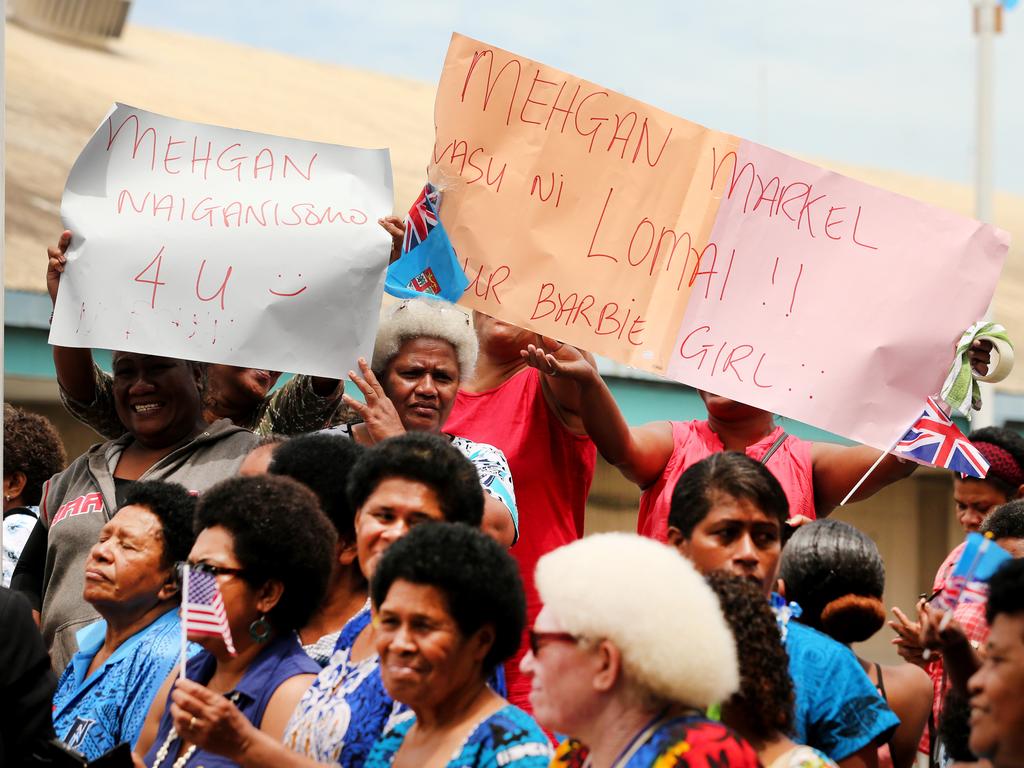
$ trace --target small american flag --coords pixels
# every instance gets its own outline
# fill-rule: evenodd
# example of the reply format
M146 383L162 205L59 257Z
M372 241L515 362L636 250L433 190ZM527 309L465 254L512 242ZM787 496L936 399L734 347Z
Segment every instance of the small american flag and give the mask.
M434 185L427 183L408 212L405 221L405 232L403 244L403 253L408 253L425 240L431 231L438 223L438 210L440 193Z
M923 413L896 444L892 452L922 464L950 469L963 475L979 478L985 478L990 465L934 399L929 396Z
M182 622L184 632L222 637L228 651L232 656L236 654L221 595L214 575L194 569L185 565L186 573L183 580L184 592L182 603Z

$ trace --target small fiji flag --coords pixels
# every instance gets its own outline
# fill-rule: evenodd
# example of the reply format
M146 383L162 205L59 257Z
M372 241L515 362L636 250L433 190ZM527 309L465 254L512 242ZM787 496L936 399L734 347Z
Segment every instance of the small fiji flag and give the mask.
M934 397L929 397L921 415L894 446L893 453L921 464L950 469L965 476L985 478L990 465L950 418Z
M943 590L935 599L934 603L939 609L950 610L960 603L985 602L988 595L988 581L1001 566L1012 557L989 537L978 533L969 533L964 550L949 576Z
M469 284L438 215L440 191L428 182L412 206L405 220L405 238L403 244L403 255L388 267L384 289L391 295L403 299L431 296L457 302Z

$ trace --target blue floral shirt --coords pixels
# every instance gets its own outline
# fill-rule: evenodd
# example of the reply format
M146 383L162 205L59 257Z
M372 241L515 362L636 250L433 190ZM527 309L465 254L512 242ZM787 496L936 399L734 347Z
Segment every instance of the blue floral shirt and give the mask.
M547 768L554 753L544 732L529 714L512 705L507 705L478 724L460 747L452 756L444 768L474 768L480 766L514 766L518 768ZM411 719L402 722L384 735L375 745L365 763L365 768L390 768L398 751L415 720Z
M134 745L155 695L180 658L181 630L177 610L170 610L121 644L99 668L86 677L89 666L104 642L107 625L102 619L82 629L76 634L79 649L61 676L53 701L53 719L56 736L92 761L122 742ZM200 647L190 643L189 657L198 652Z
M505 454L499 449L489 444L472 441L464 437L452 436L452 443L476 468L483 490L490 496L503 504L508 510L513 522L515 531L514 542L519 538L519 519L511 471Z

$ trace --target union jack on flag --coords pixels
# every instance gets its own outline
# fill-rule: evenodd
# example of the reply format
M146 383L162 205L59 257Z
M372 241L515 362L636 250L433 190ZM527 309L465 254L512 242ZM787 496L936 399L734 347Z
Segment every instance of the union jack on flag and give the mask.
M405 219L405 232L403 244L403 253L407 253L412 250L426 239L430 232L438 224L438 212L440 192L433 184L427 183L410 209Z
M182 621L186 632L221 637L230 655L236 654L221 595L214 575L206 572L195 570L185 563L184 567L182 605L181 609Z
M985 478L990 465L934 399L929 396L923 413L896 444L892 452L922 464L950 469L963 475L979 478Z

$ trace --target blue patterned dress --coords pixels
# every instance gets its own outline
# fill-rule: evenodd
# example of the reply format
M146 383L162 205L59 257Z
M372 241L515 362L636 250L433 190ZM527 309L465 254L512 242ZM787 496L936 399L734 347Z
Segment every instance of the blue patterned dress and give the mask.
M321 763L337 764L350 768L362 766L372 746L388 726L412 717L412 713L399 703L393 701L384 688L379 667L379 658L376 654L359 661L352 661L352 647L360 633L369 625L371 619L370 606L369 602L347 622L340 635L334 653L313 684L302 697L285 730L284 743L291 749Z
M783 641L789 658L789 672L794 684L795 702L794 733L790 736L798 743L813 746L838 762L854 754L869 744L886 742L900 722L865 673L851 650L826 635L796 621L790 621Z
M545 733L528 714L510 703L478 724L447 764L445 768L482 768L486 766L514 766L518 768L548 768L553 752ZM416 720L412 719L403 721L387 733L375 744L363 768L390 768L408 732Z
M135 743L156 693L180 658L181 628L177 610L173 608L124 641L98 669L87 676L89 665L104 644L107 623L101 620L79 630L76 636L79 648L62 674L53 701L53 721L57 737L92 761L122 742ZM188 653L190 658L202 649L190 642Z

